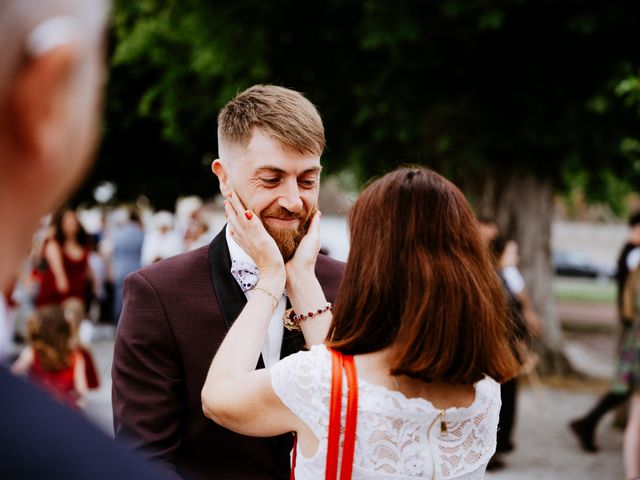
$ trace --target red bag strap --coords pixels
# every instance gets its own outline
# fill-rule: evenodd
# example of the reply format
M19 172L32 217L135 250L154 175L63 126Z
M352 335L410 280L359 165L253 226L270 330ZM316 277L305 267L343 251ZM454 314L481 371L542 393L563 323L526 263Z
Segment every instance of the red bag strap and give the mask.
M342 354L335 350L331 349L332 359L332 378L329 419L327 456L326 463L326 480L337 480L337 470L339 453L340 435L342 396L342 379L343 361Z
M355 445L357 418L358 390L356 366L352 355L344 355L343 359L348 387L348 399L345 426L340 479L343 480L350 480L352 475Z
M290 480L295 480L295 468L296 464L297 448L297 436L298 435L294 434L293 448L292 453L292 458L290 474Z
M347 378L348 392L347 409L340 476L340 480L350 480L352 475L356 433L358 396L357 373L353 355L343 355L337 351L330 349L332 356L332 379L330 403L326 472L325 480L337 480L337 471L339 454L342 396L342 375L343 365ZM297 453L297 436L294 436L290 479L295 480L295 469Z

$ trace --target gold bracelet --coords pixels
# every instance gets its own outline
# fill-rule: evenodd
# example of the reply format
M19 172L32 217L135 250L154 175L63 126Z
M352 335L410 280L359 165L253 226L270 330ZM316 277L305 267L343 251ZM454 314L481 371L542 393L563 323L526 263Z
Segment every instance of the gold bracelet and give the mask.
M253 289L256 290L261 291L267 294L272 299L274 303L273 302L272 314L276 309L279 302L279 301L271 292L264 288L257 286Z

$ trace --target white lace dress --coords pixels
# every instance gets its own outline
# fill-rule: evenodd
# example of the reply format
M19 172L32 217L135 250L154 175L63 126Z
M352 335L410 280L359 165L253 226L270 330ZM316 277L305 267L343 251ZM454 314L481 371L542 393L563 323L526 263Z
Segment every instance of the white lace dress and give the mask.
M357 428L353 474L353 479L450 479L467 480L484 478L486 466L495 449L500 402L500 385L488 376L475 385L476 395L473 404L466 408L450 408L443 412L424 399L418 398L409 399L399 392L358 379L359 393ZM280 361L270 370L272 386L283 403L310 427L319 440L319 448L313 457L305 458L298 449L295 472L296 480L316 480L324 477L327 446L329 403L331 383L331 356L325 345L315 345L307 352L299 352ZM343 378L343 428L347 397L346 380ZM443 416L446 423L446 432L440 432Z

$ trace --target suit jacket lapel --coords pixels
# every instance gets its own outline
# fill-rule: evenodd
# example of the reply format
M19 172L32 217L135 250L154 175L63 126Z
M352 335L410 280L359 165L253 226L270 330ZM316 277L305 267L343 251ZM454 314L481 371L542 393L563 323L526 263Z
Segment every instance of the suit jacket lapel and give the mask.
M209 247L209 259L212 281L219 307L221 312L227 331L240 314L245 306L247 302L246 296L231 273L231 260L225 235L226 225L219 234L214 238ZM258 369L265 367L262 355L260 355L256 368Z
M209 255L210 269L213 285L219 306L226 327L228 330L239 315L247 302L246 296L231 273L231 260L225 236L226 225L214 239L209 246Z

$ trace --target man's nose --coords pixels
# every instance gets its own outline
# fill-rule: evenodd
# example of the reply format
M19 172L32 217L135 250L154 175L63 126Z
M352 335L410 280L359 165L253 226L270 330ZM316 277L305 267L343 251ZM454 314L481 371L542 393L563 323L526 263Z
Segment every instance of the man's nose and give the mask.
M282 207L291 212L295 213L300 212L303 208L303 203L301 198L297 181L288 181L284 186L284 190L278 199L278 204Z

